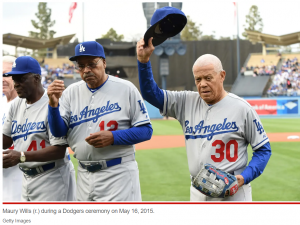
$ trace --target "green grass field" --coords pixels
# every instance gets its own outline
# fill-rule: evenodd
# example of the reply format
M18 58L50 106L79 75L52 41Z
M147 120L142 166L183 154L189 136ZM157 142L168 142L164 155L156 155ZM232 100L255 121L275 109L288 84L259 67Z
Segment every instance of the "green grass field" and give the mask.
M136 159L139 166L142 197L143 201L189 201L189 193L190 181L187 160L186 151L184 147L178 148L161 149L145 150L136 151ZM251 183L252 187L252 191L253 201L300 201L300 143L298 142L271 142L272 156L263 174ZM300 118L294 118L292 119L262 119L263 126L267 133L288 132L300 132ZM153 135L174 135L183 134L181 127L178 121L174 120L153 120L152 123L154 132ZM252 150L250 146L248 149L249 161L252 156ZM77 161L72 158L75 168L77 169Z

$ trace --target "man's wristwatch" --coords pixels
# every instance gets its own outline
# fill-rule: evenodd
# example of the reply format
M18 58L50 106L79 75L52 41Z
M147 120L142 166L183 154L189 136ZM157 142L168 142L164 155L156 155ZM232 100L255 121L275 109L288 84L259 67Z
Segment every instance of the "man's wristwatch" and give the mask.
M26 159L24 152L21 152L20 161L22 163L23 163L27 160Z

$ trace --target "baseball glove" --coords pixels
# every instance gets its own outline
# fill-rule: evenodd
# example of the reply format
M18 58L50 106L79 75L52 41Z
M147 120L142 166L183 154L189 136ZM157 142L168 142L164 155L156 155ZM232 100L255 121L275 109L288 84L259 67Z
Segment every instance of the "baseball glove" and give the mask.
M192 185L198 190L205 195L215 198L225 198L225 197L234 195L238 190L238 183L236 177L228 173L216 168L216 167L209 164L205 164L204 166L196 176L192 178Z

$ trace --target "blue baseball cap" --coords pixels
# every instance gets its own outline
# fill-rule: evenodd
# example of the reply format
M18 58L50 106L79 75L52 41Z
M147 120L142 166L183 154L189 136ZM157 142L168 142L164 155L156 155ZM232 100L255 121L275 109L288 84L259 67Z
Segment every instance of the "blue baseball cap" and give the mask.
M12 69L12 71L4 74L2 75L4 76L21 75L29 73L32 73L41 75L41 68L37 60L29 56L20 56L22 57L18 57L13 64Z
M152 36L153 38L152 43L155 47L156 46L164 42L166 39L174 36L181 32L187 22L187 19L184 13L180 10L176 8L167 6L169 7L164 7L156 10L153 15L150 22L151 26L146 32L144 36L145 45L147 46L148 45L148 41Z
M94 41L86 41L88 42L83 42L75 46L75 56L70 57L69 60L72 61L76 61L76 58L80 56L93 56L105 58L104 50L102 46L98 42Z

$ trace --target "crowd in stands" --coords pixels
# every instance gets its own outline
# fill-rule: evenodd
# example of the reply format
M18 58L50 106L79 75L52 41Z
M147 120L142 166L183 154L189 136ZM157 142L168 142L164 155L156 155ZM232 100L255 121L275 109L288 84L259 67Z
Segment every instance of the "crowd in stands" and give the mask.
M267 93L269 97L270 96L300 96L300 66L299 62L297 58L293 58L295 59L289 59L285 60L282 64L281 70L280 70L275 74L273 78L273 82Z
M65 63L61 66L63 67L55 67L57 68L50 67L46 64L42 64L41 66L42 78L42 83L44 87L44 88L48 88L49 85L56 79L64 79L65 75L69 75L74 74L75 67L76 66Z
M252 75L254 77L258 76L273 75L276 73L276 65L271 65L265 66L265 65L263 66L255 66L246 67L242 67L241 72L242 75L246 75L247 72L250 72L249 76L250 75Z
M281 55L277 55L281 58L281 67L278 71L276 65L264 65L264 60L262 58L260 63L263 65L259 66L253 66L243 67L241 70L241 75L257 77L260 76L271 76L272 80L272 84L269 88L267 92L268 96L300 96L300 64L298 58L296 57L292 59L287 58L282 60Z
M272 84L268 90L267 93L268 96L300 96L300 64L298 58L288 59L288 58L284 61L282 63L281 69L277 71L276 65L251 66L242 68L241 73L243 75L250 75L254 77L261 76L272 76ZM76 73L75 69L75 65L71 64L64 63L61 67L56 68L50 67L46 64L41 64L42 76L42 83L45 89L56 79L63 79L67 75L73 75Z
M69 65L71 64L64 63L63 62L62 67L55 67L57 68L50 67L42 62L40 62L41 68L42 81L43 87L47 89L50 84L56 79L64 79L66 76L71 75L72 78L73 76L73 79L80 78L80 76L75 68L75 65L73 64ZM118 70L117 69L113 75L110 71L106 71L107 74L117 77L119 77L119 75L120 71Z

